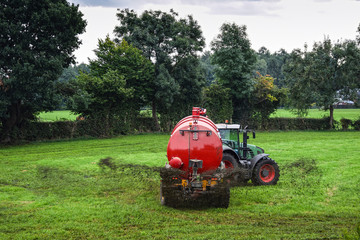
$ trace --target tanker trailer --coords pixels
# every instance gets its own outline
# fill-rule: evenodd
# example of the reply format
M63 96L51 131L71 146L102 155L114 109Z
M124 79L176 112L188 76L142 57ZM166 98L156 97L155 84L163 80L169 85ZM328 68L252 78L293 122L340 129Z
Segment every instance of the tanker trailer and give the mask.
M230 192L228 182L225 178L226 176L226 170L225 165L221 163L223 155L222 141L218 130L216 126L210 119L205 116L207 110L195 107L192 109L192 115L186 117L179 121L172 131L167 148L167 156L168 162L161 171L161 180L160 199L162 205L175 207L192 205L197 206L209 206L227 208L229 204L230 196Z

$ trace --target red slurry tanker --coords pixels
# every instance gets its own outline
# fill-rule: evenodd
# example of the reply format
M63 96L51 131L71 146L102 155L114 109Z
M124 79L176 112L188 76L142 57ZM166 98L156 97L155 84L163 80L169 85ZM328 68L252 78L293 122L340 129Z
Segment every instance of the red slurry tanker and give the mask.
M222 141L218 130L215 124L205 116L206 110L194 107L191 116L186 117L179 121L172 131L167 150L168 163L165 168L162 175L161 194L161 204L171 206L178 206L190 201L202 198L210 201L210 204L216 207L228 207L230 195L229 187L224 178L225 168L221 161L223 156Z
M253 137L255 137L255 132L247 129L241 129L240 125L232 124L219 124L215 125L210 119L206 117L206 109L194 107L192 111L192 115L186 117L179 121L172 131L167 148L167 154L168 162L165 167L161 172L162 181L161 179L160 199L162 205L177 207L186 204L190 204L200 206L210 206L228 208L230 197L230 183L238 182L243 183L251 179L255 185L271 185L276 184L279 178L279 168L275 161L268 157L270 154L265 154L263 149L253 145L247 144L248 132L253 132ZM240 143L240 133L242 134L243 141Z

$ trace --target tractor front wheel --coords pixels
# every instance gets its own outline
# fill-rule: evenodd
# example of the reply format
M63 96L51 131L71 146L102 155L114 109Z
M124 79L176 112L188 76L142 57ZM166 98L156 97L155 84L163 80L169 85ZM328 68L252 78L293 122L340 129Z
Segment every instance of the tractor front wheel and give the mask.
M253 171L252 181L254 185L275 185L279 179L280 173L279 167L275 161L269 158L265 158L265 159L260 160L256 165Z

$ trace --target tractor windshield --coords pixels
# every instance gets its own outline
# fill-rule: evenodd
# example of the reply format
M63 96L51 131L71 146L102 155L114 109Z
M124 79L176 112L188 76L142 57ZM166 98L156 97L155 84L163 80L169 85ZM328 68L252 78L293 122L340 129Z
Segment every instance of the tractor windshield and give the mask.
M237 149L238 147L238 130L236 129L219 129L221 137L223 142L229 146L234 149Z

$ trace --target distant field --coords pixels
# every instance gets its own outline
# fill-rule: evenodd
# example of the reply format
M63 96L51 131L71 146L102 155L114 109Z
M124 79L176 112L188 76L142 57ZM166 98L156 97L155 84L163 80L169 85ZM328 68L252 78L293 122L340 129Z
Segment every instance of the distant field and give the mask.
M77 116L70 111L68 110L63 110L61 111L43 112L41 112L38 116L40 120L45 122L48 121L61 121L66 120L75 121Z
M43 112L39 114L39 117L41 121L52 121L69 120L73 121L75 120L77 115L72 114L70 111L66 110L62 111L44 112ZM339 121L342 118L346 118L354 120L360 118L360 109L335 109L334 112L334 116L335 120ZM282 109L278 109L275 113L270 116L273 117L283 117L294 118L297 116L289 110ZM307 118L321 118L325 116L329 116L329 111L325 112L326 111L321 111L317 109L310 109Z
M350 119L355 120L360 118L360 109L335 109L334 112L334 119L338 121L342 118L346 118ZM305 117L310 118L318 118L327 117L330 115L329 111L324 111L316 109L309 109L309 114ZM289 110L281 109L277 109L277 111L270 116L273 117L280 117L293 118L297 117L294 113Z
M205 208L201 209L177 209L161 206L159 200L160 178L157 168L165 166L166 158L166 149L169 136L161 134L131 135L108 139L102 139L33 143L19 146L0 147L0 239L177 239L359 239L356 229L360 223L360 160L360 131L336 132L329 131L305 132L290 131L286 132L260 132L249 142L260 146L278 162L281 172L280 180L276 186L266 186L254 187L251 183L243 187L235 187L231 189L230 205L228 209ZM113 163L119 167L115 170L105 167L101 169L98 164L100 160L107 157L113 157Z

